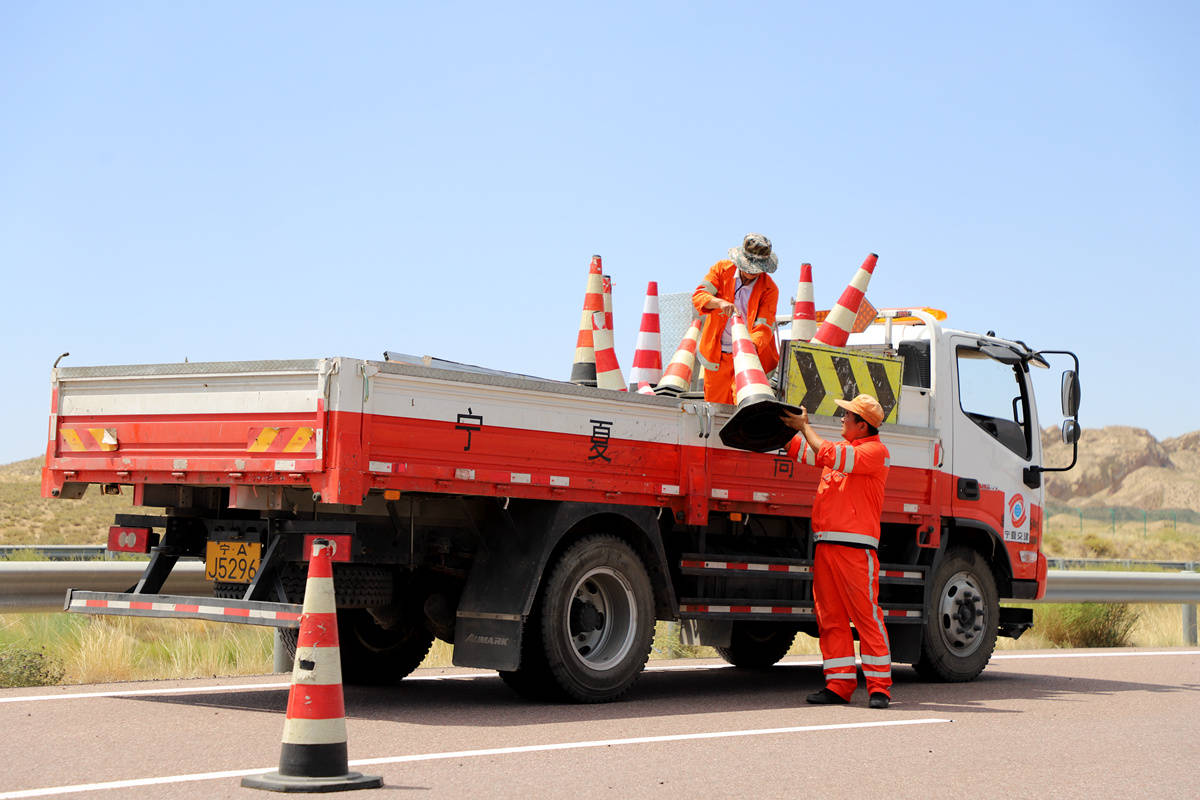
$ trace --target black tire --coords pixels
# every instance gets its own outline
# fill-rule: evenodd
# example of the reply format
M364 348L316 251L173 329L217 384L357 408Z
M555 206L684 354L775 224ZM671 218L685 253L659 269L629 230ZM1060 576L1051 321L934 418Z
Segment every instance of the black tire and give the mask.
M715 647L720 657L735 667L749 669L760 669L772 666L785 656L793 643L796 633L795 627L773 622L749 621L733 622L730 645L726 647Z
M526 620L523 628L520 667L515 671L499 671L502 681L520 696L529 700L548 702L558 702L568 699L556 682L550 671L542 641L540 616L535 613Z
M934 574L922 637L921 657L914 667L921 676L930 680L949 682L964 682L975 679L988 663L995 646L999 620L998 591L990 568L978 553L968 548L957 547L948 551Z
M539 596L537 615L541 635L530 646L539 648L528 665L523 664L518 684L539 678L544 668L554 694L576 702L595 703L616 700L633 685L648 659L654 632L654 606L651 583L641 558L627 543L614 535L589 535L566 548L550 571Z
M388 685L396 683L416 669L428 653L435 637L422 624L401 621L392 628L382 628L365 609L342 609L337 612L338 634L343 682L348 685Z

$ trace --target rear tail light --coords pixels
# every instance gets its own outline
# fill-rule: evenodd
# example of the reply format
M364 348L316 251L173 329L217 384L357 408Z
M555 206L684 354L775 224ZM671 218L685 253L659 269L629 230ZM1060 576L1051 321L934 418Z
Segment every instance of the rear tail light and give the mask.
M138 553L149 553L151 548L158 544L159 537L148 528L143 528L112 526L109 530L107 546L108 551Z

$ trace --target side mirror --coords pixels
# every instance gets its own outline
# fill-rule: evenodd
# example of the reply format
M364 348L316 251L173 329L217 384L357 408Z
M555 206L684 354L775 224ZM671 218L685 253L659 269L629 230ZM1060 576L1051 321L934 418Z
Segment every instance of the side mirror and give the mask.
M1065 417L1077 417L1080 403L1080 387L1077 373L1072 370L1067 370L1062 374L1061 397L1062 412Z
M1067 444L1074 444L1078 442L1081 434L1081 429L1078 423L1075 419L1068 419L1063 422L1062 427L1062 441Z

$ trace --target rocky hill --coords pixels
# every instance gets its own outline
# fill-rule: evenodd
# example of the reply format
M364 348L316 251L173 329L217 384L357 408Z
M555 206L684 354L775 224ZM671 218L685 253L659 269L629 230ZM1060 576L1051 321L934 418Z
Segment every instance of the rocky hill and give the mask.
M1200 513L1200 430L1159 442L1145 429L1122 426L1111 426L1098 429L1084 429L1079 444L1079 460L1074 469L1064 473L1051 473L1046 476L1047 499L1077 507L1123 506L1147 509L1186 509ZM1051 428L1042 433L1046 464L1068 464L1070 459L1070 447L1062 443L1059 430Z

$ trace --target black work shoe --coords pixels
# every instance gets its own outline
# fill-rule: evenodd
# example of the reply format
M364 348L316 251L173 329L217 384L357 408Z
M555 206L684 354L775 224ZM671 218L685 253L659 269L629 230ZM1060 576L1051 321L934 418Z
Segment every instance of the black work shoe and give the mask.
M870 694L868 706L873 709L885 709L889 707L890 699L888 695L882 692L874 692Z
M827 688L824 688L819 691L809 694L806 699L808 703L815 704L847 704L849 701Z

